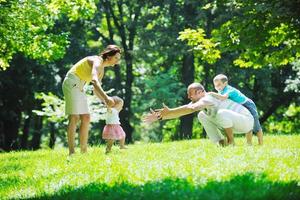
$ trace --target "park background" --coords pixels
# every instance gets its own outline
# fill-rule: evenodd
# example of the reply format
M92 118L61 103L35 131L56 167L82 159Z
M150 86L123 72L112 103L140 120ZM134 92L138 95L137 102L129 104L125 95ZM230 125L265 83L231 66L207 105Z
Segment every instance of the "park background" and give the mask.
M29 169L36 172L35 158L53 157L57 159L64 158L67 154L66 119L64 115L64 104L61 86L65 75L72 65L85 56L97 54L109 44L115 44L123 48L121 63L117 66L106 70L102 86L109 95L118 95L125 100L124 108L120 115L122 125L127 135L126 141L133 150L122 159L134 159L144 149L157 153L158 158L167 158L168 154L176 153L171 144L188 152L192 151L189 146L196 147L195 154L202 153L197 146L207 153L211 150L217 155L221 150L209 145L202 127L194 114L174 120L159 121L151 126L142 123L141 118L151 108L160 108L164 102L169 108L188 103L186 88L192 82L201 82L208 91L214 91L212 80L216 74L223 73L229 77L229 83L239 89L256 103L266 138L265 150L278 147L273 156L265 154L248 162L265 160L271 168L277 164L276 155L281 155L283 161L288 163L290 175L280 175L281 165L275 174L264 171L272 181L299 181L299 154L300 112L299 100L300 84L300 0L294 0L160 0L156 1L134 0L0 0L0 143L2 171L1 180L2 193L9 197L30 197L54 194L56 190L47 191L42 180L37 187L35 179L26 183L24 175L12 175L15 171ZM91 87L86 87L92 111L92 122L89 135L89 143L92 154L86 157L76 157L72 167L76 167L76 162L104 159L101 133L105 123L103 119L104 106L92 94ZM131 192L136 191L136 186L118 184L111 189L106 185L97 187L89 182L84 182L91 185L83 189L83 194L93 194L93 189L104 187L103 195L126 187ZM186 184L186 179L177 181L165 179L158 183L159 187L170 186L163 195L167 198L173 187L186 187L198 194L198 190ZM245 182L251 185L256 176L251 173L232 179L233 183ZM148 191L150 199L156 182L138 189ZM175 164L172 172L178 179L181 168ZM265 184L263 177L260 190L274 186L272 182ZM269 199L276 199L276 191L282 189L279 182ZM287 188L299 195L299 187L293 185ZM34 193L30 190L21 190L31 186L41 189ZM178 155L178 161L188 159L189 155ZM208 180L222 180L222 177L212 175ZM112 163L121 158L117 152ZM198 164L195 160L194 165L185 165L182 170ZM113 199L127 194L121 192L120 196L109 196ZM225 149L221 154L230 153L231 149ZM54 176L56 181L63 185L60 178ZM238 144L243 147L243 142L238 139ZM166 146L151 146L153 143ZM89 167L83 164L82 171ZM64 192L73 189L70 185ZM252 154L263 150L252 150ZM181 196L174 193L172 198ZM218 161L210 161L212 166ZM125 178L130 184L134 181ZM137 161L136 166L144 164ZM224 192L228 189L225 183ZM161 160L167 163L171 160ZM138 145L147 145L142 148ZM69 172L60 171L61 174Z
M53 148L57 145L66 144L66 120L61 86L65 75L72 65L85 56L97 54L109 44L117 44L123 49L121 65L106 70L102 87L112 95L118 95L125 100L124 108L120 115L122 125L127 134L127 142L142 141L169 141L202 137L203 131L195 116L191 115L175 120L159 122L150 128L140 122L142 117L151 108L159 108L164 103L171 107L187 103L186 87L193 82L201 82L208 91L214 91L212 80L217 73L225 73L229 78L229 83L239 89L257 104L261 122L266 134L299 134L300 126L299 88L300 64L300 38L300 6L299 1L242 1L196 1L191 0L141 1L61 0L45 0L9 1L1 0L1 15L0 89L0 149L6 150ZM103 119L103 105L91 96L91 106L94 111L89 140L89 144L104 143L100 140L102 129L105 123Z

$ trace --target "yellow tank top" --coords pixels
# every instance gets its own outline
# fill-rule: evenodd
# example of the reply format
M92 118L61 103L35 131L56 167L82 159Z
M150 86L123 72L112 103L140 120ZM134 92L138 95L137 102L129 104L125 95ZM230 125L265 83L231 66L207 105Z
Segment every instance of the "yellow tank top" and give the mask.
M69 71L69 73L73 73L77 75L80 79L86 81L87 83L91 82L92 78L92 66L90 66L88 62L88 58L86 57L77 62Z

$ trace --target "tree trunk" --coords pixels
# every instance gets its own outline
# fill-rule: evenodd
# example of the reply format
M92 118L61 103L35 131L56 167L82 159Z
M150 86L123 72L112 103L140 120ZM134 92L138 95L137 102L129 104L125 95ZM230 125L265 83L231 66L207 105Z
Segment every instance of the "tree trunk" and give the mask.
M2 148L6 151L17 150L19 146L18 143L18 126L16 121L12 121L8 120L6 121L4 121L4 148Z
M120 115L122 125L126 133L126 141L130 143L134 140L132 140L132 135L133 129L131 125L130 126L131 109L132 89L131 89L133 81L132 64L132 56L127 52L125 52L126 68L126 82L125 87L124 104L124 108Z
M0 121L0 153L3 149L4 151L5 141L4 129L4 125L3 121Z
M18 137L18 130L20 122L19 117L17 117L13 120L5 120L3 121L4 127L3 126L4 138L4 145L3 149L6 151L16 150L19 148Z
M184 55L183 59L182 72L181 70L182 76L182 82L187 88L194 80L194 70L195 72L194 65L194 57L192 53ZM189 114L191 115L188 115L180 117L179 135L179 139L188 139L192 138L193 122L193 120L194 114ZM189 101L189 99L185 96L183 103L183 104L187 104Z
M22 131L23 133L21 137L21 149L27 149L28 142L28 138L29 134L30 125L32 114L30 113L28 117L28 118L25 119L23 127L23 131Z
M207 136L207 134L203 126L202 131L202 136L201 134L200 138L206 138Z
M34 119L34 124L33 137L31 143L31 147L34 151L35 150L40 148L41 138L42 133L41 131L43 124L42 125L43 118L40 116L35 116Z
M49 146L52 150L53 149L55 144L56 139L55 134L55 124L54 123L50 123L50 133Z

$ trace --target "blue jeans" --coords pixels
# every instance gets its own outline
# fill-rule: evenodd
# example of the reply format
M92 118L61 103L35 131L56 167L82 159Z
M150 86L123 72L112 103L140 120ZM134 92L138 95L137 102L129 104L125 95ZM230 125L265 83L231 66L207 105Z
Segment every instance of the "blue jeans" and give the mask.
M250 99L249 99L243 104L241 104L249 110L254 119L254 122L253 133L256 133L260 131L261 130L262 130L259 120L259 118L256 106L254 102Z

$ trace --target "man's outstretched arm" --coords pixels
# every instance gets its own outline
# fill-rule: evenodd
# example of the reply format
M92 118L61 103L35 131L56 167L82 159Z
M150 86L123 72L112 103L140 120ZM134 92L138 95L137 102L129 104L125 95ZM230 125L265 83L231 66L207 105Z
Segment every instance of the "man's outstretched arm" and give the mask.
M160 111L160 115L161 119L172 119L176 118L193 113L201 110L205 108L209 107L213 105L211 102L204 100L200 100L194 103L191 102L191 103L178 107L174 108L171 109L164 105L164 108Z
M182 116L190 114L198 111L211 106L212 105L214 105L211 102L207 101L199 100L198 102L192 103L192 102L188 104L174 108L171 109L167 107L167 106L163 104L163 108L159 109L156 109L155 112L151 110L151 112L146 115L143 120L145 122L150 123L154 122L158 120L173 119L178 118Z
M151 108L150 111L151 112L147 114L143 117L143 121L149 124L150 124L156 121L166 119L172 119L177 118L181 116L189 114L194 112L193 109L187 107L187 105L186 105L171 109L164 105L163 108L160 109L156 109L154 112Z
M161 120L166 119L173 119L178 118L182 116L190 114L197 111L198 110L192 109L194 108L189 107L189 104L181 106L180 107L172 108L171 109L164 105L164 107L159 111L159 115L161 119Z

